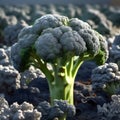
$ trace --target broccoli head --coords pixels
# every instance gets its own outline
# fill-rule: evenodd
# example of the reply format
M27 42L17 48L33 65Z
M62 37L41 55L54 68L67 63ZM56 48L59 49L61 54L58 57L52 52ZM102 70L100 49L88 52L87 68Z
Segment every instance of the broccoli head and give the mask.
M48 81L50 91L51 99L51 104L53 104L53 100L55 99L59 99L66 100L71 104L73 104L73 92L74 80L78 70L81 64L86 60L92 59L96 61L97 63L102 64L106 61L108 55L107 44L107 43L101 35L97 32L92 29L89 24L80 20L76 18L69 19L68 17L64 16L48 14L43 16L35 21L35 23L22 29L18 36L18 42L14 44L11 48L11 57L13 61L13 66L20 71L24 71L26 69L31 65L35 66L35 67L40 69L45 75ZM47 67L49 63L50 67Z

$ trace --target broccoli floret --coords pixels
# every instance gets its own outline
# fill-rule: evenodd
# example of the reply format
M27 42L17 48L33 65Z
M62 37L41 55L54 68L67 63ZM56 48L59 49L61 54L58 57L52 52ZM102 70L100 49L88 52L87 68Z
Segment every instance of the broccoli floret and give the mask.
M16 42L17 42L18 38L18 33L19 35L20 30L26 26L27 26L27 23L23 20L20 21L20 22L15 25L10 25L6 27L5 26L4 33L4 42L7 46L11 46L12 45Z
M7 50L6 50L2 48L0 48L0 65L6 66L10 65L10 62L9 57L7 53Z
M52 61L50 62L54 61L53 62L57 61L58 57L60 60L63 56L65 58L64 61L66 58L66 62L67 60L66 56L69 57L68 55L73 54L74 57L74 55L78 56L84 53L87 49L85 43L83 39L79 34L79 33L75 31L71 31L73 30L69 27L67 26L61 26L56 28L55 28L51 30L44 32L43 30L43 35L42 33L40 37L39 37L35 43L35 46L37 54L41 56L43 60L47 62ZM56 37L59 36L59 38ZM40 46L42 47L39 47Z
M120 70L120 35L116 35L118 36L115 36L114 42L112 44L110 51L110 57L109 55L110 62L113 62L117 64Z
M56 120L55 118L58 118L56 119L59 120L63 119L61 118L64 117L67 113L67 119L72 120L74 115L75 115L75 113L76 111L74 106L69 104L65 101L61 100L54 100L54 105L53 106L49 106L51 105L47 102L46 101L39 103L38 107L37 105L37 110L42 113L42 118L46 120L46 119L49 120L54 120L52 119Z
M94 69L93 69L91 77L93 90L97 91L102 90L104 90L107 94L111 95L115 94L118 90L118 89L120 86L120 72L118 68L118 65L114 63L106 63L103 65L99 66Z
M109 103L104 103L103 106L98 105L97 107L97 111L98 117L102 120L109 120L107 119L112 120L114 119L119 120L120 118L120 95L115 95L117 94L111 96L112 101Z
M0 65L0 93L7 93L8 94L14 91L19 88L20 88L20 75L18 71L12 66L10 65L6 66Z
M36 109L35 109L33 105L27 102L23 102L23 103L19 105L17 102L15 102L9 106L8 102L4 99L5 98L0 97L0 119L3 120L7 120L11 119L16 120L24 119L28 120L26 119L35 120L41 120L42 114L41 116L41 112L40 112Z
M34 68L34 66L30 66L29 69L28 69L21 73L21 77L20 82L21 80L20 84L21 82L21 86L27 86L30 82L36 78L38 78L43 77L41 78L45 77L42 72L38 69Z
M63 25L67 23L68 19L67 17L63 16L49 14L48 15L44 15L41 17L35 20L35 22L32 28L33 28L33 31L39 34L45 29L49 28L53 28Z
M81 64L86 60L92 59L96 57L98 55L99 58L97 62L103 63L104 63L107 58L108 54L107 49L107 42L103 42L105 41L101 35L93 30L88 24L76 18L74 18L70 19L64 16L62 16L49 14L43 16L35 21L35 22L32 26L26 27L22 30L21 31L18 38L19 38L18 42L11 47L11 56L13 60L14 65L18 70L23 71L29 67L31 65L32 65L40 69L45 75L48 81L50 91L51 99L51 104L53 104L53 100L56 99L68 100L68 103L73 104L73 92L74 80L78 70ZM50 64L51 68L48 68L48 64ZM102 58L102 62L101 61Z

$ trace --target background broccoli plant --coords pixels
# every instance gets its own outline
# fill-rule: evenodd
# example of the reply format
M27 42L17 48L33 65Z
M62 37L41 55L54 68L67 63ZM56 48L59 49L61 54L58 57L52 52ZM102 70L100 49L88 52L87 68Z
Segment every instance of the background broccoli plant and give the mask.
M102 91L102 90L106 92L107 94L111 96L111 95L116 94L120 91L120 72L117 64L115 63L109 62L111 63L106 63L103 65L99 66L92 70L91 81L92 79L92 87L95 92Z
M74 101L73 100L73 95L74 81L78 70L81 65L85 60L94 59L97 63L102 64L106 61L108 55L107 48L107 44L106 42L101 35L92 29L87 23L75 18L70 19L65 16L62 16L49 14L43 16L35 21L33 25L29 26L27 26L21 30L21 31L18 36L18 42L14 44L11 48L11 57L13 61L13 64L16 69L20 71L23 71L29 68L30 65L32 65L37 68L38 68L43 72L47 79L49 87L51 99L51 104L53 105L54 98L55 99L60 99L68 101L68 103L73 105ZM47 67L49 63L50 67Z

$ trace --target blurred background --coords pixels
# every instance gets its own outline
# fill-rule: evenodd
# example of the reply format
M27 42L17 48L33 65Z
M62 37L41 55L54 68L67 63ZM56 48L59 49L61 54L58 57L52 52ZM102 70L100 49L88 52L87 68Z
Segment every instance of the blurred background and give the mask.
M58 14L66 16L70 18L78 18L90 24L92 28L96 30L103 35L108 38L114 35L119 34L120 34L120 0L0 0L0 43L4 42L4 44L11 46L13 43L17 41L17 36L19 32L24 26L33 24L35 20L43 15L48 14ZM11 35L10 31L12 31L14 35ZM10 30L10 29L14 29L15 30ZM8 37L8 33L10 33L9 35Z
M49 3L58 4L68 4L69 3L78 4L76 5L81 4L87 4L85 3L90 4L105 4L112 5L110 4L119 6L120 4L120 0L0 0L0 5L4 5L8 4L6 5L13 4L11 5L16 4L17 5L22 4L26 4L24 3L30 4L34 4L38 3L43 4L51 4Z

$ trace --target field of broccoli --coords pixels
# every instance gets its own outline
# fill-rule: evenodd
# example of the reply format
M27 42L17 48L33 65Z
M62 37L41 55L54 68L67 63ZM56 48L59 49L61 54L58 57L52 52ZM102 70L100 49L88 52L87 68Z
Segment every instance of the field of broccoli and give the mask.
M31 5L26 4L22 5L0 5L0 120L120 120L120 7L102 5L80 5L70 4L66 5L50 4L49 5L43 4L37 4Z

